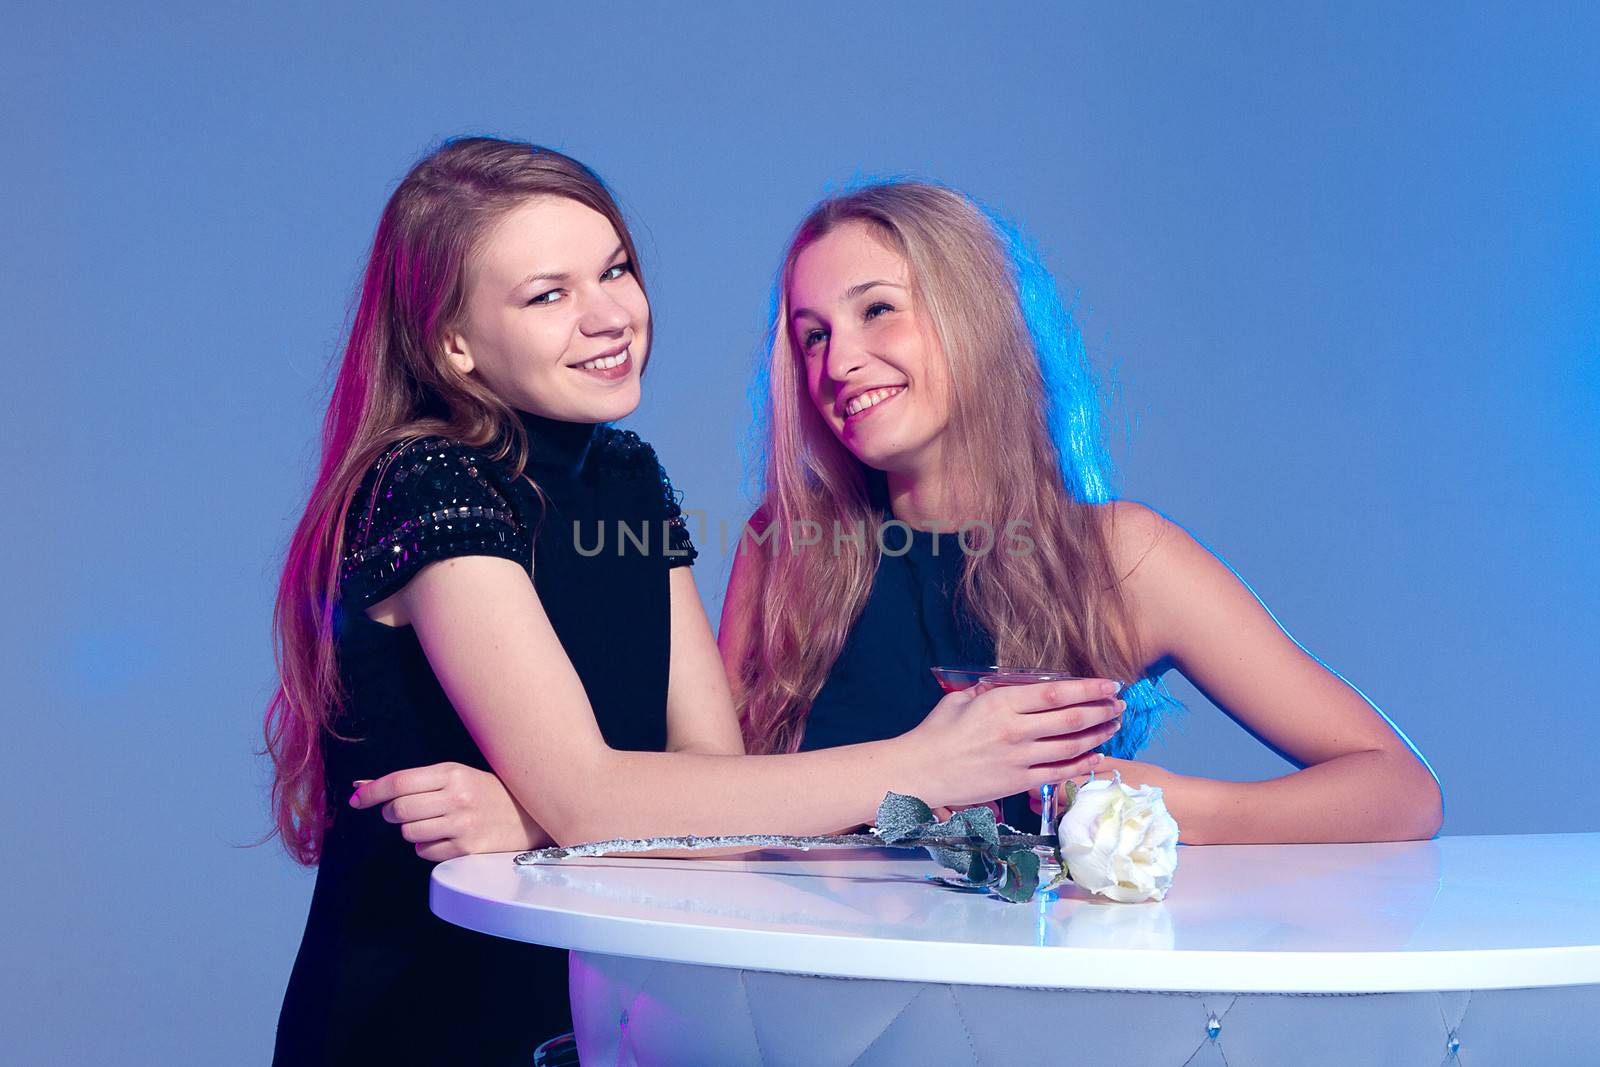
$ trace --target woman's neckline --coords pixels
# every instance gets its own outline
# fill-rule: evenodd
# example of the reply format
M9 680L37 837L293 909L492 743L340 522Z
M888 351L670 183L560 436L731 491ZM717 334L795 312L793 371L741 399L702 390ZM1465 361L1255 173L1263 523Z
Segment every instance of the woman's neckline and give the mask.
M584 465L602 424L566 422L518 410L518 416L527 436L529 450L527 467L537 481L541 475L546 479L552 476L576 478Z
M911 531L913 535L919 538L926 538L953 539L960 536L959 530L932 530L919 528L904 520L898 519L891 511L887 512L886 522L895 522L899 523Z
M873 505L881 510L885 523L893 522L911 531L917 539L946 538L955 538L959 536L959 530L936 530L922 529L895 514L892 501L888 493L886 476L881 471L872 471L868 478L868 497Z

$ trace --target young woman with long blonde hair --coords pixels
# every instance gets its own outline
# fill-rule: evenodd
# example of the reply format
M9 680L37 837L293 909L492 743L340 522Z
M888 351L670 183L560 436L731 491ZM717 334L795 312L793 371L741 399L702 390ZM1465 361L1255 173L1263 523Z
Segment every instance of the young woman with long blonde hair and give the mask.
M1116 731L1120 706L1107 679L956 694L937 703L917 731L894 740L819 753L747 757L712 633L687 568L695 554L665 475L647 443L605 424L634 410L651 348L651 317L631 237L612 196L589 168L559 153L518 142L467 137L449 142L414 166L391 196L380 220L324 426L321 468L287 554L275 614L280 682L266 720L277 830L294 858L319 867L310 913L279 1021L276 1063L527 1063L538 1041L569 1026L564 953L487 938L436 920L426 905L430 863L455 854L616 837L682 833L815 832L868 818L891 788L945 804L976 802L1094 766L1090 751ZM488 808L461 804L471 782L494 782Z
M937 689L928 668L951 661L1047 669L1130 680L1127 711L1101 770L1159 786L1191 843L1424 839L1437 831L1443 810L1438 784L1419 755L1376 707L1296 644L1236 575L1178 525L1142 504L1111 499L1095 389L1078 340L1048 274L1018 235L955 190L926 182L888 180L824 200L800 223L781 263L767 366L764 497L735 559L718 637L752 752L795 752L892 737L916 726ZM1301 767L1271 781L1242 783L1179 775L1135 759L1167 703L1161 675L1176 668L1246 728Z

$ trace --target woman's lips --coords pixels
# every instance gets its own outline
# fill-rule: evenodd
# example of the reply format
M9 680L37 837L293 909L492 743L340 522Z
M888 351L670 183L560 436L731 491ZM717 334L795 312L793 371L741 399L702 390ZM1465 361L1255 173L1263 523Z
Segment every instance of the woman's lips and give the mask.
M875 403L861 410L846 416L843 421L844 427L852 427L879 410L891 403L906 391L906 386L884 388L894 388L894 392Z
M631 352L625 349L620 355L620 361L613 366L596 367L591 364L598 362L605 363L617 357L606 357L599 360L577 365L572 368L586 375L610 381L620 380L628 376L632 369L632 361Z

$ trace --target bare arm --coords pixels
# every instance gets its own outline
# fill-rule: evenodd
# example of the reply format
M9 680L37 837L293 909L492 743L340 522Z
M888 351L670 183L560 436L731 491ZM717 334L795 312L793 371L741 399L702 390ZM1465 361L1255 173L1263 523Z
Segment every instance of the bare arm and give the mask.
M1298 645L1230 568L1176 524L1144 506L1123 501L1108 507L1114 555L1150 662L1169 661L1239 723L1303 769L1267 781L1243 783L1177 775L1141 762L1108 760L1103 770L1120 770L1131 785L1146 781L1162 786L1186 841L1193 843L1362 841L1428 838L1437 832L1442 818L1442 796L1436 779L1422 758L1379 709Z
M1084 753L1115 730L1118 708L1098 680L1016 688L945 698L918 731L890 741L786 756L750 757L693 752L649 753L613 751L604 744L584 691L525 573L511 560L466 556L430 564L396 595L399 617L411 621L435 673L481 750L518 803L558 843L675 833L820 832L869 820L886 790L914 793L936 803L973 803L1088 767ZM702 717L680 705L678 719L701 738L713 737L732 718L727 704ZM698 693L709 683L702 666L685 674L683 694ZM625 668L626 630L619 633L619 668Z
M760 549L747 534L742 537L731 568L716 639L727 679L737 699L745 657L749 651L753 635L756 599L759 595L763 560ZM767 523L759 509L747 523L747 527L762 530Z
M673 568L670 579L671 611L671 662L667 702L668 751L741 755L744 748L727 677L689 566Z
M495 774L451 762L395 771L372 783L360 783L350 802L359 809L379 805L384 819L394 824L423 860L439 861L474 853L527 850L552 844L550 836L518 802ZM744 750L732 713L727 687L698 593L687 568L674 568L670 581L672 649L667 702L668 751L739 754ZM379 605L379 613L391 623L403 617L399 604Z

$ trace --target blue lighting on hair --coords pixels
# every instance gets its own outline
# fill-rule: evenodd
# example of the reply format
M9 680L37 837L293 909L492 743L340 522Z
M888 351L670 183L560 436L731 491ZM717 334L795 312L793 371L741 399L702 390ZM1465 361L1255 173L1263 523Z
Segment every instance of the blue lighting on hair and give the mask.
M1008 253L1018 301L1039 363L1044 387L1048 428L1054 442L1064 483L1075 499L1095 504L1112 501L1114 470L1105 442L1100 404L1101 390L1088 361L1082 334L1060 297L1058 288L1035 243L1005 217L978 203ZM1148 742L1166 713L1184 710L1159 676L1141 678L1127 685L1119 695L1127 704L1119 732L1099 749L1112 757L1132 759Z
M782 294L782 269L781 264L771 285L767 318L768 325L754 354L754 367L747 390L747 398L753 418L739 449L746 496L762 501L767 487L765 483L768 443L766 433L770 423L771 354L780 328L779 311Z
M1082 335L1060 298L1054 278L1044 264L1035 244L1018 228L986 206L983 210L1008 252L1020 306L1038 359L1045 389L1049 431L1057 447L1063 479L1074 497L1090 503L1105 503L1111 499L1112 465L1105 445L1098 402L1100 391L1089 367Z

